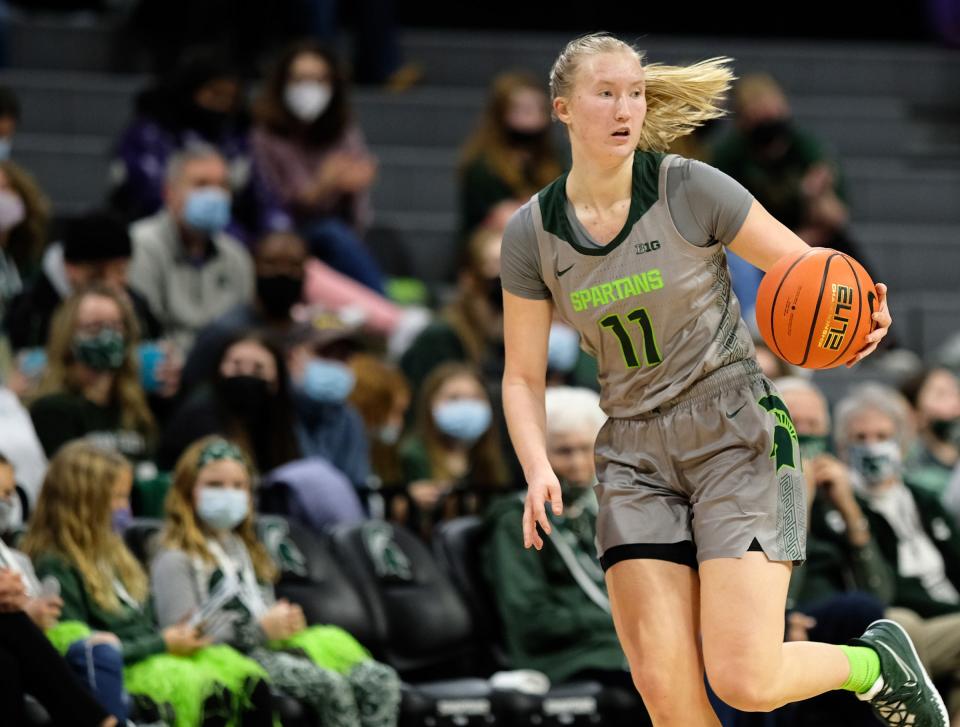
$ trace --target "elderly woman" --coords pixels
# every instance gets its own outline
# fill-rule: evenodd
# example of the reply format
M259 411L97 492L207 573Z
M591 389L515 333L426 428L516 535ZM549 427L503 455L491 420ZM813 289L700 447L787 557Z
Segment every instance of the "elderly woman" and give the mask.
M552 682L587 677L630 688L630 674L614 629L602 571L597 563L594 543L597 503L592 487L596 480L593 451L594 441L606 417L599 408L599 395L588 389L555 386L546 391L546 443L549 462L561 483L565 505L563 516L550 515L553 528L543 550L525 549L517 534L517 521L523 509L523 493L513 493L496 502L487 513L483 563L503 622L507 649L514 668L530 668L545 672Z
M953 675L955 683L960 673L960 533L935 494L913 485L903 477L903 462L912 434L909 406L900 394L884 386L869 384L858 388L836 405L834 434L838 454L855 473L855 484L867 505L865 513L878 548L896 573L893 609L886 614L906 627L926 668L934 678ZM949 694L948 707L954 721L960 716L960 689L954 687Z

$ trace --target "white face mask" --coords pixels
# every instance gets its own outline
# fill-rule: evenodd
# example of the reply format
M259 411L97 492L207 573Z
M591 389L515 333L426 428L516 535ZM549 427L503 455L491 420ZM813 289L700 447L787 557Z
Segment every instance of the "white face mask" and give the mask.
M299 119L305 123L311 123L321 116L329 105L332 98L332 89L331 84L314 81L299 81L286 84L284 99L289 110Z

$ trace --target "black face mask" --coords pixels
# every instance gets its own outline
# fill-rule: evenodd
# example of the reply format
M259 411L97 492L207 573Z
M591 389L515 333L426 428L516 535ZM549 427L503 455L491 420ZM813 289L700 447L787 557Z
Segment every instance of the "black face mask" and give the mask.
M934 419L930 421L929 427L932 435L938 440L942 442L960 442L960 418L954 418L952 419Z
M777 143L787 139L791 129L791 122L789 118L785 117L784 118L772 119L762 122L754 126L747 134L749 143L755 150L764 151Z
M220 139L231 125L233 118L232 114L211 110L193 103L189 105L184 114L184 122L187 127L197 132L206 139L213 141Z
M548 132L548 127L537 130L523 130L511 128L506 128L506 138L511 145L523 147L535 145L545 138Z
M274 275L270 276L258 276L256 280L257 294L260 302L268 316L275 319L288 317L291 307L302 299L303 281L302 277L295 277L287 275Z
M253 419L262 416L271 395L268 384L265 380L254 376L241 375L221 378L216 382L220 400L224 407L231 413L247 419Z
M487 290L487 300L495 312L502 313L503 309L503 296L500 276L486 280Z

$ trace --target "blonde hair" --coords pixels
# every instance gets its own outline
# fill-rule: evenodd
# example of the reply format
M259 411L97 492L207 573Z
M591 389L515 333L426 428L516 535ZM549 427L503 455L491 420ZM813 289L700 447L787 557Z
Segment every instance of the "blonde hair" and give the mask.
M202 524L196 516L194 505L194 492L201 467L200 463L201 455L208 446L217 442L226 441L235 446L237 444L217 435L203 438L193 443L181 456L175 465L172 485L165 500L166 520L161 541L165 547L182 550L190 555L199 557L207 563L215 564L215 558L207 546L207 538ZM246 518L233 530L247 548L258 579L264 582L274 582L278 576L278 570L263 544L258 540L254 526L253 485L255 469L248 454L238 447L242 455L241 464L246 470L250 487L251 505Z
M42 395L67 391L76 393L80 389L73 370L74 361L73 340L76 332L79 309L82 302L88 295L108 298L114 302L120 311L124 330L124 356L122 366L116 371L111 394L111 403L120 406L122 425L139 431L148 437L154 433L154 420L149 408L139 377L139 365L136 355L136 346L139 334L137 320L130 305L113 290L101 284L94 284L72 295L63 302L54 315L46 347L47 367L37 393Z
M122 609L113 582L116 577L132 597L142 603L148 595L148 580L141 566L111 526L113 488L120 475L130 470L130 463L121 455L84 440L75 440L64 445L50 462L22 548L34 560L40 556L53 554L63 557L79 571L85 586L94 602L107 611L117 612Z
M638 145L639 150L666 151L674 140L689 133L707 121L722 116L726 113L721 104L735 77L728 66L733 60L726 57L715 57L687 66L673 66L655 63L644 66L647 109ZM606 33L594 33L571 40L559 54L550 71L549 80L551 99L568 96L573 88L576 74L584 58L609 53L632 53L642 65L645 53L633 46Z

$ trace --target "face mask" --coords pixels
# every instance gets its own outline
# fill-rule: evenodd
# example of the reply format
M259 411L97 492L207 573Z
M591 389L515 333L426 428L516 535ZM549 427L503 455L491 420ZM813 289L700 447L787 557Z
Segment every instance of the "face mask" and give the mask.
M188 194L183 210L183 221L192 228L211 235L219 232L225 228L230 220L231 199L229 193L220 187L209 186L195 189Z
M6 232L12 229L22 222L25 217L25 208L23 200L16 194L8 190L0 190L0 232Z
M117 534L123 534L130 526L132 522L132 513L130 507L125 507L120 509L116 509L112 511L111 519L113 532Z
M790 129L790 118L779 118L766 120L754 126L748 133L748 139L750 144L757 149L763 150L777 142L783 140L788 136Z
M332 98L332 88L330 84L313 81L300 81L287 84L284 93L284 100L289 110L301 121L308 124L316 120L327 108Z
M547 135L547 127L537 130L523 130L511 128L506 129L506 136L509 143L515 146L531 146L541 141Z
M932 435L938 440L942 442L954 442L960 439L960 418L954 418L950 419L932 419L929 426Z
M5 532L11 529L14 524L13 519L16 507L12 499L8 498L2 498L0 501L0 532Z
M898 443L893 439L867 444L850 445L848 458L850 466L862 476L867 486L874 486L884 482L893 477L898 477L902 471L902 454Z
M288 318L291 307L302 299L303 281L302 277L295 277L287 275L273 275L271 276L258 276L256 282L258 299L269 316L273 318Z
M241 523L246 519L249 509L249 496L245 490L208 487L201 487L198 494L197 515L209 527L216 530L231 530Z
M488 429L491 423L492 415L490 405L485 401L473 399L464 399L444 402L433 407L432 413L435 423L442 433L461 442L472 443L481 437Z
M380 443L387 445L393 445L398 442L402 431L402 426L395 423L393 424L384 424L377 432L377 438Z
M10 158L12 150L12 140L8 137L0 138L0 161L6 160Z
M798 442L802 460L808 462L829 451L829 437L818 435L798 435Z
M562 323L556 322L551 324L548 343L548 368L552 371L567 373L573 369L579 357L579 335L576 330Z
M352 370L341 362L324 359L312 359L306 365L300 388L304 394L315 401L326 403L342 403L352 391L355 385L355 376Z
M260 377L240 375L220 379L217 385L221 402L228 410L243 417L254 418L261 416L270 396L269 383Z
M124 362L125 352L125 340L123 334L107 327L94 336L76 336L73 340L73 353L77 360L92 369L98 371L114 371L120 368Z

